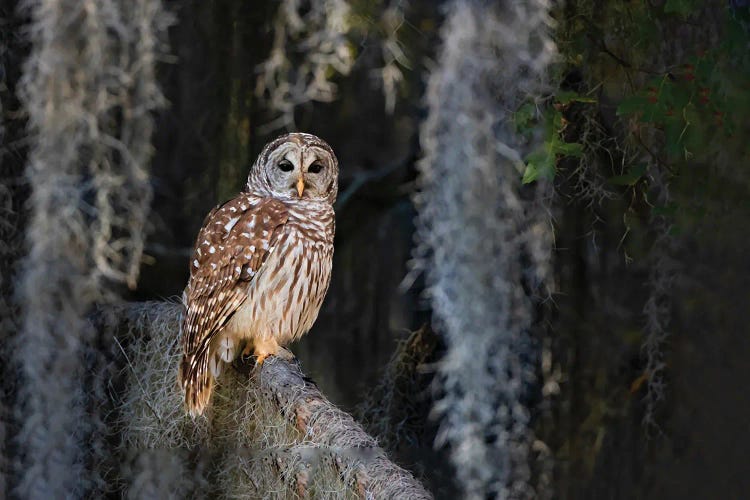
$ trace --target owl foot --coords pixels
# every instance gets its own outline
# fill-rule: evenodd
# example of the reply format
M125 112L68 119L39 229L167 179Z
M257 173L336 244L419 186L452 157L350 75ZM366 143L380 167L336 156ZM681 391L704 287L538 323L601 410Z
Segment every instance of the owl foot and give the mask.
M252 349L254 355L256 359L256 366L262 366L263 363L268 356L274 356L278 355L281 349L282 349L274 339L264 340L256 341L251 347L246 345L245 351Z
M262 366L263 362L270 356L274 356L287 361L290 362L296 361L296 358L293 353L289 350L283 347L279 347L278 351L275 353L268 353L256 355L256 366Z
M270 354L260 354L256 356L256 365L258 366L262 366L262 365L265 360Z

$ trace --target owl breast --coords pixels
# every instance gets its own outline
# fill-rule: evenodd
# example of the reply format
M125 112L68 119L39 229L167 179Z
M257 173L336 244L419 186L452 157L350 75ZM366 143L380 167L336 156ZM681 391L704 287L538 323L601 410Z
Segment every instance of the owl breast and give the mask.
M316 319L330 282L333 248L333 215L311 219L307 210L307 217L290 209L290 218L278 243L271 251L268 259L248 287L248 297L229 322L222 336L225 340L231 340L231 347L238 348L242 340L274 338L278 344L284 345L297 339L309 331Z

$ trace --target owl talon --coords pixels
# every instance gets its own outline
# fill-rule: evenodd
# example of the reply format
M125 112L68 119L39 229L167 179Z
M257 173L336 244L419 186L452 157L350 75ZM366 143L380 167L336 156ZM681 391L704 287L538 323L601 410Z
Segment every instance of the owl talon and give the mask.
M279 353L280 347L275 340L273 338L269 339L255 340L253 344L253 349L256 359L255 366L261 366L267 357L276 355Z
M269 355L270 354L265 353L263 354L259 354L256 358L256 362L255 360L256 366L262 366L262 365L265 360Z

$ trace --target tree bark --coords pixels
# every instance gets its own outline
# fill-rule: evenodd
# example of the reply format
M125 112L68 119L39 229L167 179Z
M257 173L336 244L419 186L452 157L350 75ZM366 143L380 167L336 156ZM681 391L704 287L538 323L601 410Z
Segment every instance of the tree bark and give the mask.
M365 432L352 416L333 405L322 393L315 383L303 374L296 359L289 361L280 357L269 357L254 376L263 394L269 398L283 417L304 435L306 442L331 452L334 466L345 481L360 497L372 498L428 499L433 497L412 474L390 461L375 439Z

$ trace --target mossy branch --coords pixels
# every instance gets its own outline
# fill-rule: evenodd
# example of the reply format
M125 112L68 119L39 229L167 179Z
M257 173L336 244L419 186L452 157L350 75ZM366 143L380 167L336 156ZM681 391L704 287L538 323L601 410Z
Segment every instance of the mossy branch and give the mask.
M333 405L301 370L298 362L291 356L270 357L258 368L252 360L239 360L222 375L206 414L192 420L182 408L182 395L174 380L180 355L178 338L181 305L172 303L152 302L128 305L107 311L96 321L101 331L113 333L122 353L126 392L118 402L118 421L123 425L121 452L126 462L133 464L121 480L128 491L140 488L141 477L149 472L138 470L142 455L171 449L180 460L175 461L183 470L173 477L189 478L195 485L210 483L209 491L220 491L227 497L274 498L331 496L354 498L390 498L425 499L433 497L410 473L390 461L375 439L364 431L352 416ZM193 463L184 451L202 449L207 453L192 453L204 461ZM188 486L163 484L164 488L193 489Z
M433 498L411 474L389 460L374 438L367 434L352 416L336 407L324 396L315 383L303 374L296 360L288 361L279 357L270 357L260 368L259 373L254 377L263 394L273 402L281 415L301 433L308 444L330 451L334 466L345 481L358 495L363 497L420 499Z

